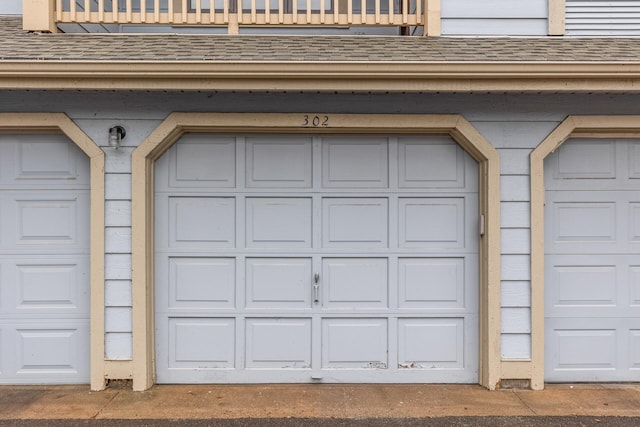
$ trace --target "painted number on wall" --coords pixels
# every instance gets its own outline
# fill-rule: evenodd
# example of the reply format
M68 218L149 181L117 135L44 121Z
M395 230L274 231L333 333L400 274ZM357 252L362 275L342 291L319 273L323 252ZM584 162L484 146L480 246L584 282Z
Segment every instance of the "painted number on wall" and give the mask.
M308 127L329 127L329 116L325 115L321 116L322 115L303 115L303 121L301 126Z

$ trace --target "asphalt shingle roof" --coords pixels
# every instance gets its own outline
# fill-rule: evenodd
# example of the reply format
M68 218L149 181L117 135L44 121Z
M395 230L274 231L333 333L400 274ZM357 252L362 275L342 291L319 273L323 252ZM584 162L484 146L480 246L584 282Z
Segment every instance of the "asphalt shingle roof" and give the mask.
M375 36L284 36L262 35L208 35L151 33L141 34L37 34L23 31L20 17L2 16L0 20L0 61L54 61L199 62L252 62L257 61L280 62L447 62L559 62L563 63L586 62L640 63L640 38L525 38L489 37L474 38Z

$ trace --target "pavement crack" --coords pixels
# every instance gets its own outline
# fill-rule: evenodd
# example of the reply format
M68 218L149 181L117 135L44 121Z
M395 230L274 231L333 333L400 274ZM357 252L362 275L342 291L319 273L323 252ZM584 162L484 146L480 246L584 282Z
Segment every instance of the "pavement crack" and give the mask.
M533 415L538 415L538 413L529 405L523 400L518 392L515 391L513 392L518 399L525 407L531 411Z
M106 402L105 403L90 419L96 419L103 411L107 406L111 404L116 397L120 394L120 391L116 391L112 397Z

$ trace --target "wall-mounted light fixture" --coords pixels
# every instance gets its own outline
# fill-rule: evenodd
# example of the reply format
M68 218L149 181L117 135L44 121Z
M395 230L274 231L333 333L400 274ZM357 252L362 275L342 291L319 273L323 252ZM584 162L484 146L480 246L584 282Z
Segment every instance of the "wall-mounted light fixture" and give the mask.
M109 135L108 142L109 146L115 149L119 148L121 144L121 140L125 138L126 134L126 130L121 126L114 126L109 129Z

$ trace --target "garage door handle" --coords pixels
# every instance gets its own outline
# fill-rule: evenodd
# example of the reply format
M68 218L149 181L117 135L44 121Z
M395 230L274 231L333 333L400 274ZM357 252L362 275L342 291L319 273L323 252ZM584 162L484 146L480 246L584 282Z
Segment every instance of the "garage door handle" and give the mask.
M314 303L319 303L319 284L320 276L318 272L317 271L314 275L314 286L313 284L314 292Z

